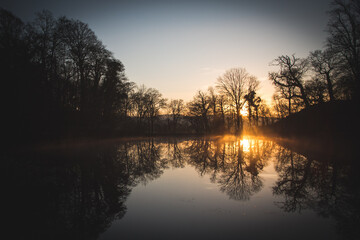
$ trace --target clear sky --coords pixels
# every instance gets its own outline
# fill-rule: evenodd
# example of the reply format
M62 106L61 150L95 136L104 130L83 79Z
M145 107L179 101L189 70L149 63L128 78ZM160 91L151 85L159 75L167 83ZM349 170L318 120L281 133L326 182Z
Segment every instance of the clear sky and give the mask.
M181 98L187 101L191 99L197 90L205 90L210 86L214 86L216 79L228 69L234 67L243 67L261 81L260 95L269 100L272 94L272 87L267 77L271 69L270 62L279 55L295 53L298 57L306 57L310 51L323 48L326 37L325 31L328 18L326 12L329 8L331 0L227 0L219 1L211 0L207 1L139 0L120 1L110 0L89 0L85 1L67 0L58 1L50 0L21 1L17 0L0 0L0 6L12 12L25 21L31 21L34 17L35 13L44 9L50 10L56 17L64 15L70 18L78 19L88 24L98 37L116 57L124 63L128 78L135 83L158 89L167 98Z

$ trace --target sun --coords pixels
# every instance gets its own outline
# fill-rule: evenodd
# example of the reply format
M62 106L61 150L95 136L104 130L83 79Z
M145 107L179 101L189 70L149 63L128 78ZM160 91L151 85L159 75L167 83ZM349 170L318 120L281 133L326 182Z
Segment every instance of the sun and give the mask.
M247 109L243 107L240 111L240 114L243 116L248 116L248 113Z

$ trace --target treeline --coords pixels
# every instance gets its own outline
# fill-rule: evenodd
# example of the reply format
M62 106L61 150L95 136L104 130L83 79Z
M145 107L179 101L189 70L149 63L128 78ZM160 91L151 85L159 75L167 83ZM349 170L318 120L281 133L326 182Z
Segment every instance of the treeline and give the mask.
M128 93L133 87L133 83L129 82L125 76L123 63L114 58L111 52L107 50L88 25L80 21L66 18L67 17L54 18L50 12L44 11L38 14L33 22L25 24L18 18L8 11L0 9L0 66L2 77L2 89L1 100L3 124L5 131L4 136L11 139L20 140L26 137L30 140L63 136L81 135L103 131L108 131L114 127L116 118L126 116Z
M348 100L358 102L360 97L360 8L360 2L352 0L335 0L332 4L332 8L329 12L329 19L327 28L328 36L326 40L326 47L322 50L316 50L310 53L308 57L304 58L299 58L294 55L289 56L285 55L280 56L273 61L272 65L279 67L279 71L269 73L269 77L276 89L276 93L273 98L274 102L274 112L278 118L283 118L313 105L321 104L325 102L332 102L340 100Z
M243 68L233 68L228 70L221 76L217 79L215 87L211 87L206 91L198 91L193 100L188 103L188 115L192 117L190 120L192 126L197 132L208 133L240 133L244 130L244 126L258 126L259 124L269 124L272 120L270 109L265 102L256 94L260 83L255 77L251 75ZM244 115L247 115L247 124L245 124Z
M134 134L213 133L228 131L241 131L244 125L241 111L247 102L250 122L257 124L260 115L269 110L260 104L261 100L256 94L259 82L242 68L228 70L218 81L216 87L217 93L213 87L206 91L199 91L188 104L180 99L166 100L158 90L137 85L126 78L124 66L102 43L88 25L80 21L63 17L56 18L48 11L39 12L31 23L26 23L6 10L0 9L0 68L2 75L2 84L1 105L3 112L4 137L14 142L69 137Z
M240 133L245 129L270 124L276 119L284 118L305 108L325 102L341 100L359 100L360 62L360 4L356 1L335 0L330 11L326 49L313 51L307 58L283 55L275 59L272 63L279 70L268 74L276 89L271 107L258 95L260 82L243 68L234 68L227 70L207 91L198 91L190 102L185 103L182 99L165 99L158 90L137 85L126 78L124 65L105 47L88 25L80 21L63 17L56 18L48 11L39 12L31 23L25 23L8 11L0 8L0 66L2 81L1 107L4 137L9 141L33 140L67 138L71 137L170 134L207 134Z
M37 14L35 20L29 23L25 23L8 11L0 8L0 67L2 78L1 106L4 114L2 116L4 132L3 136L10 142L79 137L100 136L120 134L152 134L154 130L154 123L160 112L166 105L166 101L158 90L141 86L129 81L125 74L125 67L102 43L88 25L78 20L70 19L66 17L55 18L49 11L43 11Z

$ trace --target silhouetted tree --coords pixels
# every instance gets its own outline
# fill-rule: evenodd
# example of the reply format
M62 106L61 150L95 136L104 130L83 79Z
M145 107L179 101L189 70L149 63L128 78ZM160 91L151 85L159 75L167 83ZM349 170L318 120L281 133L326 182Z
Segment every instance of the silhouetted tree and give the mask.
M324 51L318 50L315 51L310 53L309 60L313 69L317 76L316 78L318 82L320 79L326 83L326 86L330 102L335 100L334 90L334 86L336 79L336 65L338 64L336 56L333 52L328 49Z
M38 139L81 134L94 134L98 129L110 128L114 129L116 120L126 117L129 111L129 94L133 87L132 83L127 81L124 72L124 67L120 61L115 59L112 55L98 39L93 31L83 22L63 17L55 19L50 12L45 10L37 14L35 20L26 25L8 11L1 9L0 14L0 36L1 67L4 76L6 93L2 94L4 107L6 114L5 118L9 131L6 135L24 139L38 138ZM12 95L17 97L9 104Z
M124 68L123 64L119 61L114 59L108 59L106 65L106 72L103 80L102 87L104 101L103 104L103 113L102 118L103 116L104 125L112 125L112 130L115 126L114 123L110 124L115 118L116 120L116 115L120 113L122 107L121 103L128 98L128 94L129 88L128 90L127 83L128 85L127 79L124 74Z
M154 124L155 120L158 116L160 114L160 110L166 107L166 99L162 98L162 94L158 90L151 88L147 88L143 85L139 86L141 87L137 87L136 91L132 92L130 97L131 99L132 110L133 114L136 118L140 128L144 127L144 120L147 120L149 132L148 130L149 135L154 133Z
M198 91L196 95L194 96L193 100L188 103L187 106L189 114L192 118L192 124L195 129L199 132L205 132L205 133L209 132L209 120L208 116L209 110L211 106L210 101L208 94L202 91Z
M328 48L335 53L342 67L342 72L350 77L345 78L349 82L350 88L353 92L352 95L359 99L360 87L360 46L358 43L360 40L360 10L359 12L360 5L359 1L351 0L334 0L332 5L333 9L330 12L330 17L327 30L329 34L327 41Z
M225 97L215 92L215 90L213 87L209 87L208 90L209 99L210 103L210 109L209 107L211 117L211 121L210 125L211 127L211 131L214 133L224 133L225 127Z
M132 110L133 114L137 119L138 125L141 127L142 122L145 117L146 111L146 96L145 98L146 91L146 87L143 85L139 86L141 87L137 87L135 91L131 93L130 99L131 97Z
M308 61L305 59L296 58L295 55L290 56L282 55L273 61L272 65L277 66L280 68L278 72L273 72L269 73L269 78L275 86L279 91L282 96L289 101L289 114L291 114L291 102L293 98L301 99L305 107L309 107L310 105L306 91L304 81L305 81L304 77L308 69Z
M258 109L260 120L261 118L261 124L262 126L266 125L270 125L273 121L274 117L273 113L270 108L266 102L267 101L262 100L259 105Z
M38 67L31 62L32 54L29 49L29 44L26 38L25 24L18 18L11 13L5 10L0 8L0 70L2 77L2 82L0 98L0 105L3 113L2 121L4 128L4 139L7 139L7 142L28 140L29 136L39 136L38 131L42 129L47 122L43 120L47 117L43 110L44 104L41 93L42 86L39 76Z
M325 83L318 78L314 78L312 79L307 81L305 87L307 92L309 103L313 105L318 104L324 103L326 100L327 96L326 91L327 93L327 88Z
M146 108L146 115L148 119L149 123L150 130L150 134L154 134L154 123L155 119L159 116L160 110L166 107L166 99L162 98L162 94L157 90L152 88L148 88L145 94Z
M223 76L219 77L217 80L216 86L220 93L228 97L232 104L235 108L236 118L236 125L235 123L237 133L241 132L243 127L243 121L242 116L240 112L245 102L243 98L246 93L246 89L247 85L251 78L244 68L233 68L226 71Z
M168 111L171 117L172 124L173 128L173 132L176 132L178 122L180 118L184 113L185 109L185 105L183 100L181 99L172 99L168 105Z
M252 124L252 120L255 120L255 124L257 127L259 114L258 111L261 102L261 98L257 96L256 97L256 92L260 83L255 77L251 77L248 84L248 92L244 97L245 100L247 104L248 110L248 117L250 127ZM255 111L255 115L253 111L253 109Z

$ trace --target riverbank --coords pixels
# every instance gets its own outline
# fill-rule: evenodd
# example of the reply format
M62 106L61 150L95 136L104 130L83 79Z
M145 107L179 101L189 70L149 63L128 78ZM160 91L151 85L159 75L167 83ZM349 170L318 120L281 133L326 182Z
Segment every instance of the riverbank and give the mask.
M282 144L286 146L291 146L301 153L306 148L307 154L311 153L312 155L326 152L329 157L341 154L345 158L348 156L353 159L354 153L356 156L356 147L360 130L358 121L358 117L360 112L356 103L349 101L335 101L337 102L319 104L291 115L269 126L264 126L258 130L263 135L275 138Z

